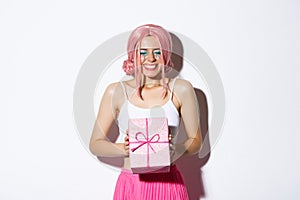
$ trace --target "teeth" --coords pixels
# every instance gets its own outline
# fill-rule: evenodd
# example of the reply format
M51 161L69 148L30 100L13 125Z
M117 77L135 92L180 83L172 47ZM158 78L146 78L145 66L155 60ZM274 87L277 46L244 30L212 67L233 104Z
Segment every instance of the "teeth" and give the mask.
M155 65L145 65L144 67L147 69L153 69L157 66Z

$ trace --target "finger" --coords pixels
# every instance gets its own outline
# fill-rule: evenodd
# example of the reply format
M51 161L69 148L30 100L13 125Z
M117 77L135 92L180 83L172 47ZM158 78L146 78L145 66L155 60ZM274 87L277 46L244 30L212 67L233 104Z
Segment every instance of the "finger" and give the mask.
M129 153L129 144L130 143L126 142L124 144L124 149L126 153Z

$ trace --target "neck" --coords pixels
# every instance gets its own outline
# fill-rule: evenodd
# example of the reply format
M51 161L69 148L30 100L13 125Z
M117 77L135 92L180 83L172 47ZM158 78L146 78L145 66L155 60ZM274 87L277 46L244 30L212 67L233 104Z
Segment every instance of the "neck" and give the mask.
M160 79L151 78L147 77L145 77L143 81L143 85L145 86L152 87L163 85L163 79L160 78ZM166 82L168 82L168 79L165 79Z

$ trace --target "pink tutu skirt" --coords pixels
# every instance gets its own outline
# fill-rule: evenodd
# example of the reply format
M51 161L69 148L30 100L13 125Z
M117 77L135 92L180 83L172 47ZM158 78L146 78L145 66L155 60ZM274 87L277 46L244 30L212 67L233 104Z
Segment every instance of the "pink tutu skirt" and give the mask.
M126 170L122 170L118 178L115 189L114 196L113 200L188 200L188 196L186 188L181 174L175 165L171 167L170 172L166 173L139 174L134 174L130 171Z

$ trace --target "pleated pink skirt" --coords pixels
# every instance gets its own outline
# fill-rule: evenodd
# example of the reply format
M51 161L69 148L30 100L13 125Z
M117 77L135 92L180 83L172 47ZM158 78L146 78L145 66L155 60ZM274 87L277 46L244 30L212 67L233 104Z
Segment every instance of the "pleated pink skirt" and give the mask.
M118 178L115 189L114 196L113 200L188 200L188 196L186 188L181 174L174 164L171 168L169 173L163 173L141 174L134 174L130 171L126 170L122 170Z

